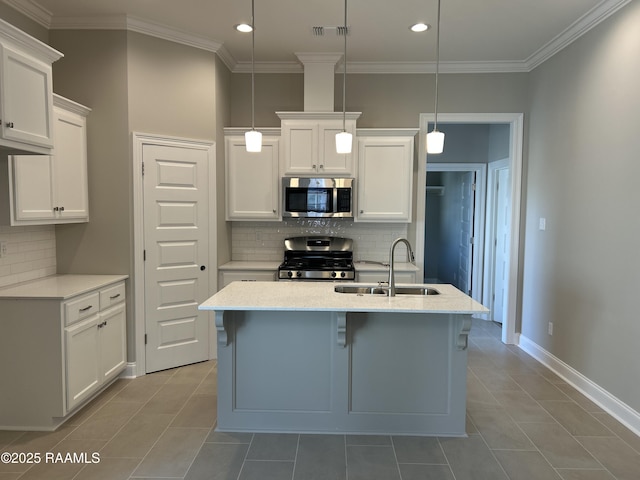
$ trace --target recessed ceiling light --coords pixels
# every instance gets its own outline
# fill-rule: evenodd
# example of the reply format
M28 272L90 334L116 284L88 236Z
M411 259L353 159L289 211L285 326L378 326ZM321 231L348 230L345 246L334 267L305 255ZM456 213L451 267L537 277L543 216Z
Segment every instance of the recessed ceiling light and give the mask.
M244 23L240 23L242 24L235 25L234 28L238 31L244 33L250 33L253 29L251 25Z
M431 27L427 24L423 23L416 23L410 27L410 31L418 33L426 31Z

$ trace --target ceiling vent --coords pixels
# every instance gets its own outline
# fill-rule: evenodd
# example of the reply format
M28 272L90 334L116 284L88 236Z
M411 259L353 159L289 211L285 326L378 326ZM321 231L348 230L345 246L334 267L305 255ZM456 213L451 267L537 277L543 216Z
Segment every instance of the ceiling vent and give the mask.
M312 26L312 32L314 36L323 36L330 33L334 34L338 36L350 35L351 31L351 26L344 27L346 26Z

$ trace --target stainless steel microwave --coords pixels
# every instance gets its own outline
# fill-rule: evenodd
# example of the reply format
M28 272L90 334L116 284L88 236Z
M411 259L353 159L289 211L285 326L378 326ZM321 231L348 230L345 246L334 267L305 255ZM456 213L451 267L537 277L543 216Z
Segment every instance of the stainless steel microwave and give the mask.
M323 217L353 218L354 178L318 178L284 177L282 181L283 217L315 218Z

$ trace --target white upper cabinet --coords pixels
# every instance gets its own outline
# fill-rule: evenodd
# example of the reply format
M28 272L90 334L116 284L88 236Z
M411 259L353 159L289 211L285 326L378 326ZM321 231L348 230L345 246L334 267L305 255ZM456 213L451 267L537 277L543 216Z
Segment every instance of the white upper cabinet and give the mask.
M62 54L0 19L0 148L11 153L26 153L49 154L54 142L53 136L52 63L60 58Z
M263 135L262 151L258 153L247 153L244 135L225 135L226 182L227 198L226 220L244 220L275 221L280 220L279 209L279 141L277 137Z
M415 134L405 130L386 130L369 129L359 130L358 143L358 197L357 214L355 220L361 222L400 222L407 223L411 221L414 154L414 144Z
M282 174L288 176L328 176L347 177L354 176L355 172L356 145L355 139L356 120L361 113L347 113L347 117L344 123L345 130L353 135L354 141L353 149L351 154L337 154L335 143L335 135L343 131L343 124L342 113L330 112L276 112L282 120L281 124L282 140Z
M83 106L59 96L54 95L54 135L55 145L51 155L14 155L9 160L9 185L10 225L31 225L87 222L89 217L88 202L86 115L91 111Z

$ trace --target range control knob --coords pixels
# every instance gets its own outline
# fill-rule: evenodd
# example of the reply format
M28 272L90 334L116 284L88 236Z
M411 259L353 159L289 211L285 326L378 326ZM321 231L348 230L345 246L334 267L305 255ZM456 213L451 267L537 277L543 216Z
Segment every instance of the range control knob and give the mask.
M296 277L302 277L302 272L300 271L298 271L296 275L298 276Z
M335 271L331 273L331 277L335 278L337 275Z
M294 274L290 271L289 272L288 270L287 275L290 279L293 275Z
M346 276L346 273L343 271L340 276L343 278Z

